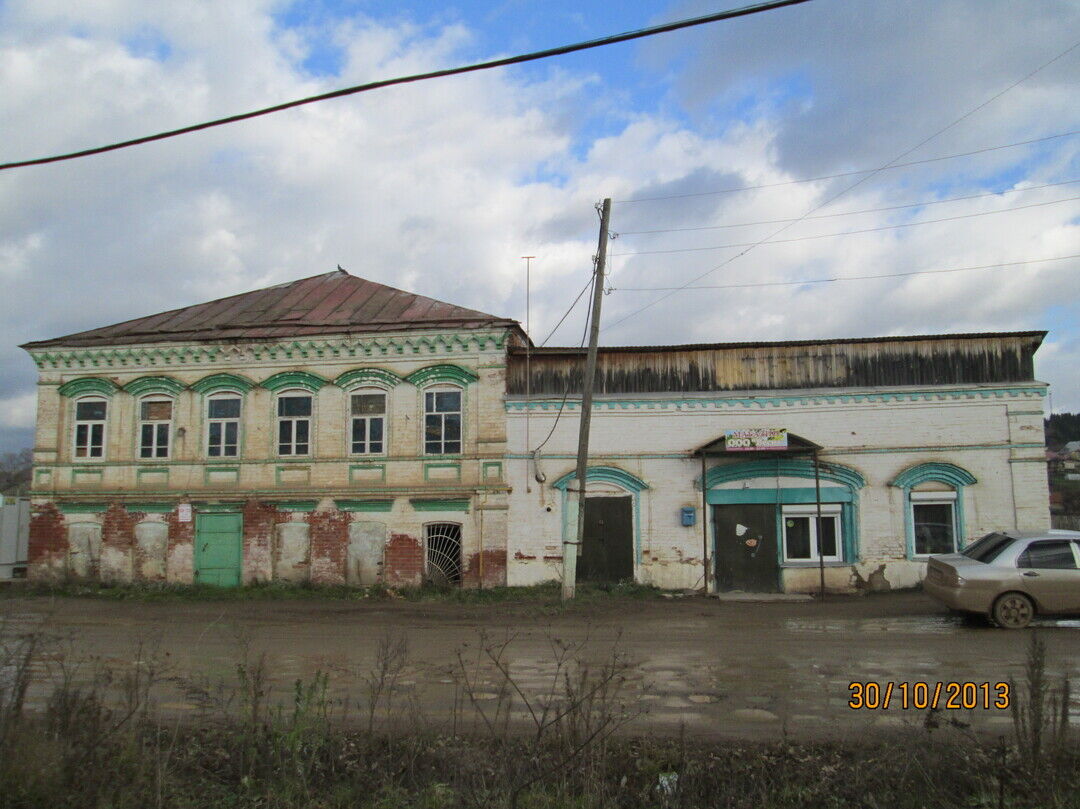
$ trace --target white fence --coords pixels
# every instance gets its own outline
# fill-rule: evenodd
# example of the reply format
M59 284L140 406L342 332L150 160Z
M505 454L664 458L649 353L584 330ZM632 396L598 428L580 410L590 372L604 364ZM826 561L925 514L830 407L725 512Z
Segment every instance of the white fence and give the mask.
M21 499L5 498L0 495L0 580L6 580L25 576L27 557L30 511L30 500L26 498Z

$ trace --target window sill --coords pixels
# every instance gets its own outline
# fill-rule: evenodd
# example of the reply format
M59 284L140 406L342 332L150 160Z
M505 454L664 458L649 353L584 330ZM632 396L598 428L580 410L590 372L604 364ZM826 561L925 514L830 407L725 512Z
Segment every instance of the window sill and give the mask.
M817 569L822 566L820 562L816 560L804 561L785 561L780 564L781 568L790 569ZM841 560L837 561L825 560L824 567L848 567L855 563Z

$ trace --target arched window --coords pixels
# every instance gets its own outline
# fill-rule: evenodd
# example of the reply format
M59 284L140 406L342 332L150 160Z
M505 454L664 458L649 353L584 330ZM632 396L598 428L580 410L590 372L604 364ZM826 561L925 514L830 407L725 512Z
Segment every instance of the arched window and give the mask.
M463 391L460 387L442 384L424 389L424 453L431 455L461 454L463 444Z
M313 394L307 390L301 389L282 390L278 395L276 405L277 411L277 438L278 456L307 456L311 454L313 415Z
M349 433L349 453L355 455L383 454L387 450L387 426L388 395L385 390L373 387L363 387L350 390L349 395L350 428Z
M140 458L164 459L169 457L174 405L174 399L164 396L157 395L145 397L139 400L139 423L138 434Z
M76 460L99 460L105 458L106 424L108 409L108 399L97 396L88 396L77 399L74 404L73 455Z
M230 458L239 456L240 438L240 429L243 399L241 393L225 390L206 396L206 453L209 458Z
M964 527L963 488L976 482L975 477L965 470L952 464L935 462L916 465L905 470L889 484L904 490L905 528L909 558L924 559L930 555L952 553L963 547Z

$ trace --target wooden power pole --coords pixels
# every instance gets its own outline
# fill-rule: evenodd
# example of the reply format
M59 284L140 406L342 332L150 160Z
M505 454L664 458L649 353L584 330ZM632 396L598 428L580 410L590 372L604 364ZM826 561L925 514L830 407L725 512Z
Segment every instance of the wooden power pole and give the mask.
M563 549L563 567L562 600L574 599L576 586L577 554L583 540L585 517L585 497L592 398L596 366L601 307L603 295L607 248L611 207L611 198L605 198L600 209L601 219L598 248L595 265L590 321L589 344L584 374L579 427L576 479L577 509L577 523L573 541L564 538Z

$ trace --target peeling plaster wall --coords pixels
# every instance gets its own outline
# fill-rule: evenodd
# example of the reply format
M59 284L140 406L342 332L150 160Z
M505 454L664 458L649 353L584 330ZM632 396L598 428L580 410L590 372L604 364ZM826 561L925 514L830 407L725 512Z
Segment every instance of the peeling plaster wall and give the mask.
M778 405L741 401L716 407L661 407L665 397L638 400L634 405L595 408L590 443L591 464L617 467L644 481L650 487L639 494L641 556L635 571L636 580L666 588L697 588L703 585L701 492L693 487L701 472L700 458L677 455L705 444L733 427L783 427L827 448L823 460L858 470L868 484L858 492L859 560L826 570L827 588L840 592L917 586L925 571L925 562L908 559L904 491L888 484L902 471L920 463L947 462L968 470L979 482L963 489L966 540L1004 527L1039 531L1049 527L1048 496L1042 445L1041 398L1036 392L951 396L946 387L932 400L877 395L883 390L844 391L867 394L862 402L844 401L811 391ZM507 581L513 585L530 584L561 577L563 517L563 495L550 484L574 469L578 421L573 411L564 414L544 451L541 466L548 479L542 486L533 479L532 464L516 457L506 464L512 485ZM783 588L789 592L816 591L820 585L817 567L783 569ZM508 439L512 454L524 448L524 412L508 408ZM530 436L547 435L558 407L531 412ZM683 506L695 507L696 525L684 528L678 519ZM782 486L813 487L813 479L780 480ZM775 485L775 479L748 482L756 489ZM731 453L732 461L762 456ZM742 480L723 488L741 488Z

